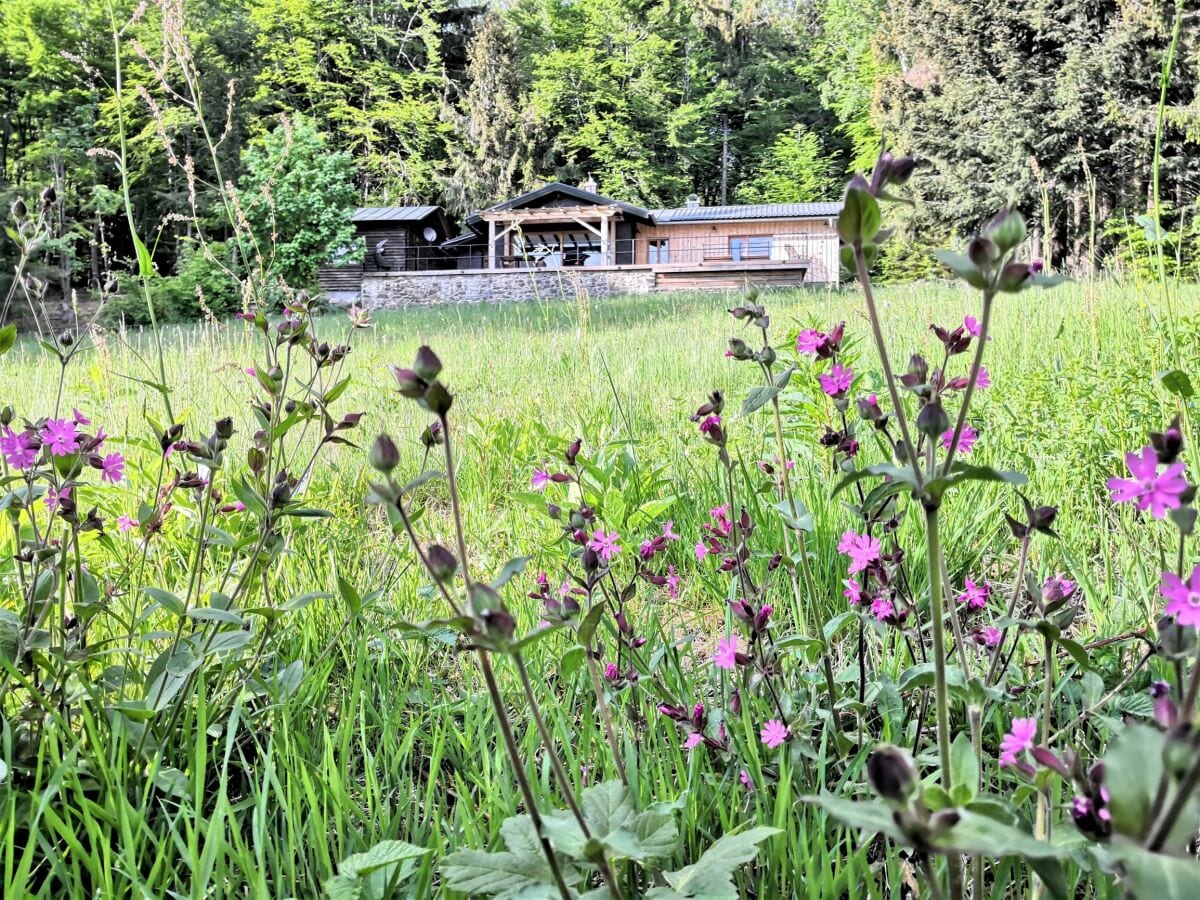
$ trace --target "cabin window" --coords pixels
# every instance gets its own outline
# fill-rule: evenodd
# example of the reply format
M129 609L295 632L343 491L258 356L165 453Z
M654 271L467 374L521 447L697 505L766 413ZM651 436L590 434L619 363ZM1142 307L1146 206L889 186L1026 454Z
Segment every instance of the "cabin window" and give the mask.
M652 265L669 263L669 239L657 239L648 241L648 262Z
M736 261L747 259L770 259L773 239L769 236L747 236L745 237L730 237L729 242L729 255L731 260Z

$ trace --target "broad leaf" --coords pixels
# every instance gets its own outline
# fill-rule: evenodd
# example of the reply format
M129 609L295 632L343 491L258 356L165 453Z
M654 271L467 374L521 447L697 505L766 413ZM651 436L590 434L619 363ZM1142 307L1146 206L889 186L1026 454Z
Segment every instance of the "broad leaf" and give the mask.
M756 827L741 833L722 837L707 849L697 862L678 871L665 873L665 877L677 896L699 900L738 900L739 895L733 880L734 873L743 865L753 860L758 852L758 844L770 837L779 833L780 829L769 827Z
M756 411L779 395L782 390L778 387L760 384L749 391L742 405L739 415L746 416Z

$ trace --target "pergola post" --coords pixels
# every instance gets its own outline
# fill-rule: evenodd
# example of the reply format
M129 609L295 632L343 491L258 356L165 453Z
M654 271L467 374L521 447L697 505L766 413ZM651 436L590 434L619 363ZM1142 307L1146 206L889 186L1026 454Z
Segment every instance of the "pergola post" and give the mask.
M488 218L488 246L487 269L496 269L496 250L495 246L496 240L496 235L495 220Z
M602 214L600 221L600 241L601 265L607 266L612 264L609 258L609 218L608 214Z

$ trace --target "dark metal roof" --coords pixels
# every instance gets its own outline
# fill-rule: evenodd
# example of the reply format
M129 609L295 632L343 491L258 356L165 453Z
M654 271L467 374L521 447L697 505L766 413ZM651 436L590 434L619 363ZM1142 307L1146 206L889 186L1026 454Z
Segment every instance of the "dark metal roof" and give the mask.
M534 205L540 200L558 194L565 196L577 201L582 205L610 205L618 207L625 215L648 222L651 222L651 213L646 209L601 195L586 191L572 185L560 182L553 182L487 208L484 212L517 209ZM468 225L473 226L480 221L480 213L475 213L466 220Z
M351 215L351 222L355 223L366 222L405 222L418 221L441 211L439 206L390 206L388 207L371 207L359 208Z
M825 218L837 216L842 208L842 201L778 204L762 204L690 207L654 210L651 215L657 224L755 219L796 219Z
M469 231L447 240L440 244L440 248L444 250L450 249L465 245L482 244L486 245L486 238L473 231Z

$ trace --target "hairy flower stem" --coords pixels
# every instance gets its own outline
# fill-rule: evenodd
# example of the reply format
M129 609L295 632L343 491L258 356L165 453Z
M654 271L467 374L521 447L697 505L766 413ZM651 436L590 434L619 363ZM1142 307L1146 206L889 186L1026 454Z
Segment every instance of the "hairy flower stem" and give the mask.
M994 288L986 288L983 292L982 309L976 350L968 378L968 383L965 389L951 440L941 472L941 477L946 477L949 473L961 435L965 427L969 408L975 389L987 341L991 315L995 292Z
M1147 849L1151 851L1160 851L1165 844L1178 818L1200 784L1200 753L1194 753L1193 759L1181 779L1177 791L1170 804L1161 816L1157 818L1146 842ZM1193 737L1193 751L1197 749L1194 744L1197 738Z
M899 392L883 337L881 324L863 251L861 244L856 244L853 249L855 261L856 273L862 286L872 332L877 351L879 355L890 397L901 434L906 456L905 462L912 468L916 487L916 494L923 490L924 481L918 462L916 447L912 440L904 407Z
M628 786L628 779L610 710L604 696L603 684L593 652L589 646L585 651L589 673L601 718L617 770L622 783Z
M575 795L573 787L562 765L555 747L553 738L542 716L522 654L518 651L513 653L512 657L518 672L527 704L540 736L554 774L568 806L580 827L585 838L591 841L592 835L583 812ZM600 852L598 864L613 897L617 900L622 900L622 895L617 878L606 853Z
M526 773L503 700L496 681L488 653L481 648L477 650L477 657L500 728L505 747L528 813L536 831L553 878L563 900L570 900L571 894L566 884L552 847L543 833L541 816Z
M1026 569L1032 536L1027 534L1021 541L1018 563L1011 595L1005 616L1010 619L1014 613L1023 588ZM1006 643L1002 639L995 648L985 681L985 685L990 685L998 674L999 664Z
M935 700L939 757L942 787L949 793L953 787L949 717L949 699L946 677L943 598L940 566L941 550L937 506L926 504L924 508L926 524L928 575L930 599L932 648L934 656ZM962 897L961 862L957 855L951 853L947 858L950 899L957 900Z
M1050 726L1053 708L1054 670L1054 644L1048 634L1045 638L1044 662L1043 708L1041 726L1041 742L1043 746L1048 746L1050 738ZM1040 840L1048 840L1050 835L1050 824L1048 787L1038 791L1035 836ZM1031 893L1032 900L1039 900L1044 894L1045 885L1040 878L1035 877Z

